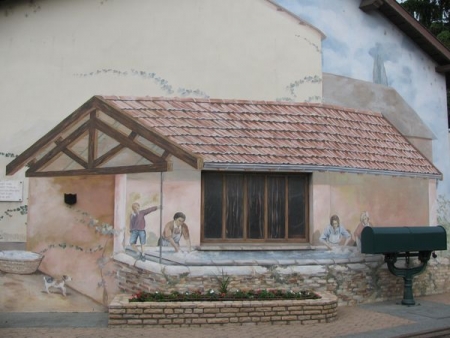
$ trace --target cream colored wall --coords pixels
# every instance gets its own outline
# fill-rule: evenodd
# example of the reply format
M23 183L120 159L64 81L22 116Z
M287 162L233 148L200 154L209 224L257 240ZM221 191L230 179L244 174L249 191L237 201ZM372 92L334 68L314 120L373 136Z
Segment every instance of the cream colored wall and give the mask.
M435 207L430 201L436 200L436 181L420 178L357 174L317 172L313 174L311 187L312 191L311 216L311 242L319 245L318 238L327 224L328 226L331 215L335 214L339 216L342 225L353 234L360 220L360 214L364 211L369 211L370 219L374 226L427 226L436 224Z
M313 101L320 102L322 94L321 77L321 33L284 12L280 11L270 2L263 0L188 0L119 0L97 1L88 0L70 1L49 0L45 1L11 1L0 4L0 62L3 66L0 82L0 105L2 109L2 123L0 127L0 167L5 168L12 158L4 154L20 154L64 118L95 94L118 95L182 96L236 99ZM25 238L24 218L17 217L20 223L6 229L4 222L0 222L0 233L6 234L14 229L21 240ZM23 179L22 172L7 179ZM11 240L16 237L11 234L0 240Z

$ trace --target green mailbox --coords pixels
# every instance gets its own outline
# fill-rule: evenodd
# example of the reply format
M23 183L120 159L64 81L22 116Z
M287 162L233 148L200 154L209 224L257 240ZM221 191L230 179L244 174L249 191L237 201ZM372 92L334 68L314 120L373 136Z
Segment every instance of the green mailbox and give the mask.
M361 252L368 254L378 254L408 252L447 250L447 238L445 229L441 226L432 226L410 227L404 227L365 227L362 232L361 237Z
M423 272L425 269L433 251L442 250L447 250L447 236L446 231L442 226L408 227L365 227L361 234L361 252L367 254L383 254L389 270L393 275L404 278L404 292L401 304L410 306L415 304L412 288L413 277ZM395 265L398 258L405 258L405 267ZM420 264L415 264L409 259L412 257L417 257Z

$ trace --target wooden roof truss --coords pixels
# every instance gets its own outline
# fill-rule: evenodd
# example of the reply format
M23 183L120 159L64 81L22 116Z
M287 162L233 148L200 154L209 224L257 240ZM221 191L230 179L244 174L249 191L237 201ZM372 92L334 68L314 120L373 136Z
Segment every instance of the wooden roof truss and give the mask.
M26 165L30 168L26 172L26 177L42 177L88 175L133 173L142 172L160 172L173 170L167 158L175 152L179 157L183 152L167 142L159 135L143 127L138 123L105 103L98 97L94 97L65 119L47 134L7 165L6 174L12 175ZM186 158L193 165L197 168L198 160Z

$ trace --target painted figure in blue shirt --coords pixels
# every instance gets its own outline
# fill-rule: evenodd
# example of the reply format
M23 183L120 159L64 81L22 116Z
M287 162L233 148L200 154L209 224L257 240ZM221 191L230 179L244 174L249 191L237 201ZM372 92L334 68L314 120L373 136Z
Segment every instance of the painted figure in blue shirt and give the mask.
M345 239L344 245L348 245L351 239L351 235L340 223L339 217L337 215L333 215L330 219L330 224L326 227L320 238L318 239L330 249L334 246L341 245L344 239Z

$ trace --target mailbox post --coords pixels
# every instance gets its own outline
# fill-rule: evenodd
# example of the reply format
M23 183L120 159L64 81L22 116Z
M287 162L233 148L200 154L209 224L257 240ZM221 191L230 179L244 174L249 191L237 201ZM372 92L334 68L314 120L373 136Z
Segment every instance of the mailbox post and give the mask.
M404 278L404 289L402 305L415 305L412 288L413 277L423 272L425 269L432 253L434 251L447 249L447 238L445 229L441 226L435 226L431 227L365 227L361 235L361 252L367 254L383 254L389 270L393 275ZM399 268L395 264L400 256L405 258L406 268ZM417 266L410 267L410 257L417 257L421 264Z

